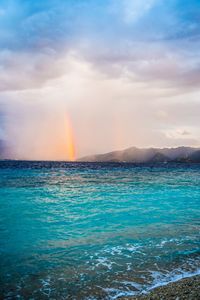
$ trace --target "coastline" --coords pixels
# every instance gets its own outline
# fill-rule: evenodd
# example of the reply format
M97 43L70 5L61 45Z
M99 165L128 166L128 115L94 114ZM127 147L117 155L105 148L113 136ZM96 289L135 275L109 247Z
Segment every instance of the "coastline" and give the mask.
M151 290L150 293L131 297L123 297L119 299L124 300L175 300L196 300L200 299L200 275L194 275L194 276L178 280L159 287L157 287Z

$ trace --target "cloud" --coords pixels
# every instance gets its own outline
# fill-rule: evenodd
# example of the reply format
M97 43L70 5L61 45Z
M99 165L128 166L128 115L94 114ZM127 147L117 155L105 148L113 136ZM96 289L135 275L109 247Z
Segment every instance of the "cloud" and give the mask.
M62 76L63 72L63 65L62 58L57 57L57 53L53 49L49 48L45 48L42 52L36 54L32 52L19 52L15 53L14 51L5 50L0 53L0 64L2 72L0 74L0 90L2 91L21 90L37 88L41 88L48 80Z
M129 80L136 81L150 81L156 85L164 86L176 92L184 93L192 89L198 89L200 70L199 40L198 38L199 30L197 26L196 12L191 4L183 7L179 1L170 2L167 4L160 0L136 1L94 1L54 1L33 2L17 1L4 1L1 10L6 12L1 24L2 32L2 48L0 52L0 68L4 71L1 75L1 90L18 89L39 87L51 78L62 76L63 72L61 62L68 52L75 52L78 56L94 65L94 67L111 77L125 77ZM125 17L129 20L128 24L120 21ZM22 79L20 83L18 74Z
M186 135L190 135L191 133L187 130L181 130L180 134L184 136Z
M200 35L198 14L200 6L197 0L187 1L183 0L165 1L159 0L137 1L91 0L63 1L48 0L40 1L8 0L0 3L0 104L2 117L0 119L0 139L5 141L13 156L30 158L30 156L43 158L45 154L41 149L49 147L48 158L63 158L63 151L58 155L55 150L63 133L62 126L64 118L63 111L71 116L75 133L79 156L131 146L173 146L183 144L193 145L200 140L199 105L200 55ZM38 134L38 143L34 142ZM48 128L45 124L53 124Z
M163 130L163 133L168 140L174 140L174 145L189 145L194 146L199 145L199 140L198 135L195 134L196 128L190 128L190 130L182 128L175 128L171 129Z
M134 23L136 22L142 17L149 12L149 10L155 5L153 4L160 2L157 0L121 0L123 1L118 1L118 5L119 3L121 4L123 9L124 21L128 23Z
M174 139L182 138L185 139L185 136L190 135L191 135L191 132L189 130L180 128L176 128L172 130L168 130L165 132L166 136L166 137Z
M168 96L160 99L160 90L149 84L138 82L131 82L120 77L108 78L90 64L71 54L63 62L62 67L68 70L60 77L50 79L42 88L3 92L4 98L3 112L6 117L3 131L6 135L6 146L11 149L9 155L16 158L37 159L65 159L65 150L59 146L62 139L66 140L66 134L63 130L66 114L70 116L74 131L78 158L88 154L99 153L129 147L133 145L142 147L157 146L157 147L183 145L196 145L200 134L199 129L199 103L194 101L199 98L198 94L188 100L188 95L174 96L170 103ZM182 134L186 131L192 133L187 136Z

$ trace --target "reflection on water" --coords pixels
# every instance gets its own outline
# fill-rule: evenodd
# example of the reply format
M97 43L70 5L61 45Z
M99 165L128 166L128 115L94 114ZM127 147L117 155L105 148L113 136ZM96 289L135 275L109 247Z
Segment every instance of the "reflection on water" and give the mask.
M0 278L1 294L6 299L12 299L18 296L22 299L114 299L123 295L132 295L149 290L154 286L192 274L198 273L200 264L199 245L199 233L200 165L176 164L159 165L154 166L146 165L118 164L101 164L45 162L14 162L8 161L0 163L0 247L1 263Z

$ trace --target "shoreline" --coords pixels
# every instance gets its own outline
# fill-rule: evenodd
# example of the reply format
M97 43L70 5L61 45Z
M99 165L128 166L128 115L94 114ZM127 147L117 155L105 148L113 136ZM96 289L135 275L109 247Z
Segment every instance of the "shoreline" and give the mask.
M195 275L193 276L184 278L177 281L168 283L168 284L153 288L148 294L143 294L135 296L129 297L121 297L118 299L125 300L200 300L200 275Z

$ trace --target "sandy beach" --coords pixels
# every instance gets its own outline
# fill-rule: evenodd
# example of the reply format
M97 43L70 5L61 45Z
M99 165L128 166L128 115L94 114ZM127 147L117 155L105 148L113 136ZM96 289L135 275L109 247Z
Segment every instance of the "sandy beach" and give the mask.
M200 299L200 275L196 276L195 276L188 278L183 279L176 282L170 283L164 286L156 288L146 295L143 295L135 297L124 297L120 299L127 300L196 300Z

